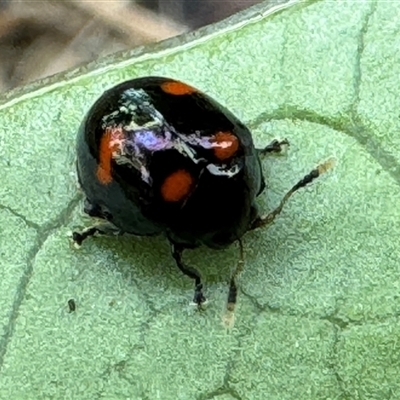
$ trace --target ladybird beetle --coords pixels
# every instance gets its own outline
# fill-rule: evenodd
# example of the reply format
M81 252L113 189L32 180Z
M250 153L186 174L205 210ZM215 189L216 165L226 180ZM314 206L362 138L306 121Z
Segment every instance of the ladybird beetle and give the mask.
M308 184L331 166L331 161L323 163L304 177L286 194L277 208L265 216L261 216L255 203L256 197L263 192L265 185L259 156L271 152L279 152L288 141L274 141L262 149L256 149L249 129L227 109L202 92L180 81L162 77L144 77L124 82L105 92L94 104L84 119L79 129L77 141L77 168L79 183L86 197L84 211L90 216L100 218L104 222L72 235L77 247L88 237L97 234L113 234L153 235L164 234L170 243L172 256L181 271L195 281L194 303L201 305L205 300L200 273L194 268L185 264L182 259L183 250L203 245L219 250L238 240L240 248L240 261L230 280L227 310L233 312L237 294L236 278L243 268L243 249L241 239L246 232L270 224L281 211L285 203L294 192Z

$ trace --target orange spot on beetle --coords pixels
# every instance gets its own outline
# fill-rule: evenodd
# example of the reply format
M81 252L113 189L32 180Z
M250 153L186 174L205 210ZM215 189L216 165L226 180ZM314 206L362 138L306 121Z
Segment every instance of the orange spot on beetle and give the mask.
M179 169L168 176L164 181L161 187L161 195L164 200L168 202L178 202L185 199L189 194L193 185L194 181L192 175L187 171L183 169Z
M235 135L230 132L218 132L213 136L212 142L214 143L213 148L214 154L216 158L222 161L229 159L235 155L239 148L239 143L238 139Z
M166 93L179 96L182 95L188 95L197 92L198 90L192 87L191 86L179 81L168 81L161 84L161 89Z
M106 128L106 129L102 136L100 141L99 154L99 164L97 168L96 174L99 181L103 184L109 184L112 180L112 169L111 165L113 154L118 148L120 144L123 139L123 133L122 128Z

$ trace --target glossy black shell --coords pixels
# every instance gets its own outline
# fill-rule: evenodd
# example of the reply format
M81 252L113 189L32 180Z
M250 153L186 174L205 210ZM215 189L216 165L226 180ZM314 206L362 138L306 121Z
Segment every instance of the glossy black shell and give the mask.
M122 83L105 92L90 109L80 127L77 140L77 166L79 181L88 201L102 216L124 232L140 235L150 235L165 233L172 242L188 247L193 247L203 244L213 248L225 247L242 236L257 215L255 198L265 188L260 162L249 130L229 111L207 95L183 84L180 94L163 89L166 84L176 84L179 89L180 83L171 79L159 77L144 77ZM190 192L182 201L165 201L159 189L168 177L177 170L189 171L195 181ZM98 171L105 153L102 149L102 141L107 130L121 133L125 149L110 161L110 178L108 182L100 181ZM218 160L209 145L216 132L229 132L237 138L239 146L234 155L227 160ZM133 157L139 150L140 160ZM139 143L138 136L144 139ZM149 143L155 141L155 145Z

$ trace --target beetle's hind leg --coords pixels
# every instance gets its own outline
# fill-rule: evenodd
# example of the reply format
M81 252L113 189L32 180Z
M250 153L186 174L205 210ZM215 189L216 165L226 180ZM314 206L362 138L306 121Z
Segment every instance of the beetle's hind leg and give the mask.
M315 168L306 175L291 188L285 195L276 209L275 209L265 216L260 216L256 218L250 226L249 230L251 230L268 225L273 222L276 217L280 214L284 206L289 199L296 191L305 186L309 184L317 178L322 174L326 172L333 167L335 159L331 158L326 161L322 163Z
M171 247L171 252L174 259L177 265L181 272L195 281L195 291L193 301L196 304L200 307L206 300L206 299L203 293L203 285L201 279L201 275L196 269L186 265L182 260L182 253L185 248L182 246L174 243L170 241Z
M281 153L285 147L290 145L289 141L286 139L280 140L274 139L273 141L268 144L268 145L261 149L257 149L260 155L265 155L271 153Z

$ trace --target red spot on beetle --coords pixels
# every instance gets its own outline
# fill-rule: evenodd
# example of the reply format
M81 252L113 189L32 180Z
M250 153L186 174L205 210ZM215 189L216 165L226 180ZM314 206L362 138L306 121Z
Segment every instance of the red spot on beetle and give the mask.
M188 171L183 169L180 169L167 176L161 186L161 195L164 200L168 202L178 202L184 200L190 193L193 186L194 180L192 176Z
M121 144L124 139L124 135L123 131L121 127L114 127L112 128L108 127L103 134L100 141L99 152L99 162L96 173L98 180L103 184L109 184L112 180L112 163L113 153L119 149Z
M213 148L214 154L218 160L224 161L234 156L239 148L239 143L238 139L235 135L230 132L217 132L212 139L213 144L214 142Z
M161 89L166 93L179 96L182 95L188 95L193 93L198 92L198 90L182 82L176 81L168 81L161 84Z

